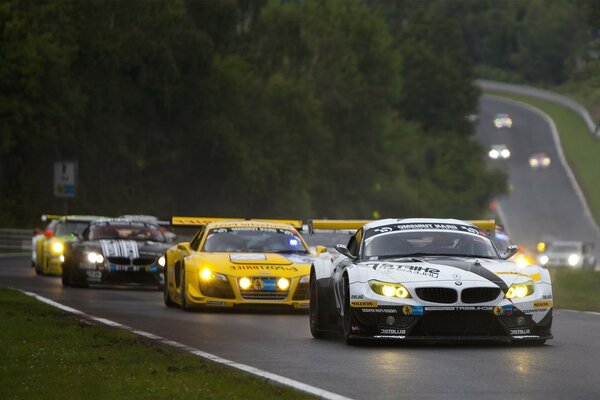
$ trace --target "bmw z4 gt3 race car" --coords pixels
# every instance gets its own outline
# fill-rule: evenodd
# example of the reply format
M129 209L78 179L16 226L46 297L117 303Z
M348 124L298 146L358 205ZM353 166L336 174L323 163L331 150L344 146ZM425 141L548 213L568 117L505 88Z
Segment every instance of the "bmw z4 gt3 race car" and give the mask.
M335 246L341 255L328 259L320 257L313 262L310 278L310 329L313 336L319 338L329 331L342 332L346 342L350 344L362 339L422 340L500 340L541 344L551 338L552 308L552 287L548 270L537 266L520 267L506 260L514 254L517 246L511 246L507 252L500 255L492 243L486 230L494 231L494 221L483 221L477 224L453 219L389 219L355 224L358 229L347 245ZM319 226L326 230L328 223L320 221Z
M309 308L308 287L310 267L316 255L311 251L298 231L303 226L301 221L220 219L195 217L172 217L172 226L199 226L200 228L190 242L180 243L170 248L166 254L164 301L166 306L178 306L184 309L209 307L260 306L284 306L303 309ZM326 248L317 245L317 253L325 252Z
M162 289L163 281L163 270L165 263L164 254L168 246L157 224L150 222L137 221L124 219L101 219L92 222L77 241L72 244L65 255L62 273L62 283L66 286L76 286L85 287L91 284L122 284L157 287Z

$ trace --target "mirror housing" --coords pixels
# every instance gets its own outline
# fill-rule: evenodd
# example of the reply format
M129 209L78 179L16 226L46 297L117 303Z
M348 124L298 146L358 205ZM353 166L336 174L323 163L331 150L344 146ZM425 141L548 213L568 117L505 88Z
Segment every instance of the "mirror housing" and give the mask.
M327 252L327 248L326 246L318 245L316 246L315 247L315 251L317 255L319 255Z
M336 246L335 244L335 249L341 254L353 260L357 259L357 256L356 256L351 253L350 252L345 245L341 244L337 244Z
M177 243L176 248L179 250L184 251L189 254L191 252L189 246L190 245L189 242L188 242Z
M512 244L508 246L506 251L503 253L502 253L500 258L503 260L507 260L517 253L519 250L519 246L515 244Z

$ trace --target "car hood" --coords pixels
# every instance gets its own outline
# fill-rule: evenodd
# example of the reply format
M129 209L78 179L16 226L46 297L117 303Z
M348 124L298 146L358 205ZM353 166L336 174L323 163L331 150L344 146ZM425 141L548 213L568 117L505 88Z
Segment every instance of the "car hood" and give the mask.
M216 271L226 274L244 276L250 274L254 274L280 276L285 276L306 275L310 273L310 266L314 258L312 256L292 254L266 253L209 253L201 252L193 255L186 261L186 265L195 265L199 267L208 267Z
M99 240L95 241L89 241L82 243L85 248L101 252L106 257L120 257L137 258L143 255L150 255L154 256L164 254L169 245L164 243L149 241L119 240Z
M434 282L447 281L468 281L494 283L505 290L512 284L516 282L522 282L533 279L531 268L522 268L511 262L500 260L479 259L464 257L457 257L437 256L435 257L420 257L406 258L394 260L361 262L359 266L361 270L361 277L368 279L375 279L383 281L406 283L430 281Z

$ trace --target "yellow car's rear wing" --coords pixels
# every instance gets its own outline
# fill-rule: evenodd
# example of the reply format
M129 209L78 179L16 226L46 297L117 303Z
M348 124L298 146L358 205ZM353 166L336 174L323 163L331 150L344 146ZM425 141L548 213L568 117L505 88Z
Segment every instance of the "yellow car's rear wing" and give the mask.
M367 223L372 221L368 220L308 220L308 230L311 234L316 230L357 230Z
M62 219L66 221L86 222L90 222L101 218L105 218L105 217L90 215L63 215L49 214L45 214L41 216L41 221L46 222L46 221Z
M478 227L483 230L491 232L494 232L496 228L496 224L495 220L468 220L464 222L466 222L470 223Z
M289 220L269 219L251 218L253 219L235 218L200 217L193 217L173 216L171 219L171 226L184 227L188 227L203 226L213 222L223 222L246 221L277 223L289 225L297 229L302 229L302 220Z
M41 216L41 221L44 222L48 221L53 220L59 219L65 217L65 215L56 215L48 214L44 214L42 215Z

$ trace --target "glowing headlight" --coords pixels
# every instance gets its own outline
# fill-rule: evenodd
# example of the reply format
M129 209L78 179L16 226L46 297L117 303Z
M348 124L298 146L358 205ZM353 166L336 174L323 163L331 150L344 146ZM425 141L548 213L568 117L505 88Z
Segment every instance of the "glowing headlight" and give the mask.
M165 266L166 262L166 260L164 256L161 256L158 260L158 264L163 267Z
M488 154L490 158L495 159L497 159L499 156L499 152L496 150L490 150Z
M104 257L100 254L95 252L90 252L89 254L88 252L87 258L90 263L97 263L99 264L103 262L104 261Z
M539 163L537 159L530 159L529 162L531 167L534 167L538 166Z
M549 257L545 255L541 255L539 258L539 261L541 265L546 265L549 261Z
M206 281L211 279L213 275L212 272L209 268L205 268L200 271L200 277L201 279Z
M288 279L284 278L281 278L277 280L277 285L279 289L284 290L288 289L290 285L290 281Z
M369 285L374 292L381 295L388 297L409 298L411 297L407 289L402 285L398 283L389 283L372 280L373 281L369 281Z
M567 259L569 265L573 267L577 265L580 259L580 257L576 254L571 254L570 256L569 254L568 261Z
M540 253L545 251L546 245L544 242L539 242L537 245L537 249Z
M503 158L505 159L509 158L511 154L509 150L507 149L502 149L500 153Z
M299 281L300 284L308 283L310 279L310 276L308 275L304 275L306 276L302 276Z
M59 255L57 254L62 254L64 250L64 246L63 243L57 241L53 243L51 248L53 253Z
M246 277L241 277L238 282L240 287L240 288L245 290L251 287L252 283L250 279Z
M510 299L513 298L522 298L533 294L534 290L534 281L528 281L524 283L515 284L511 285L506 293L505 297Z

